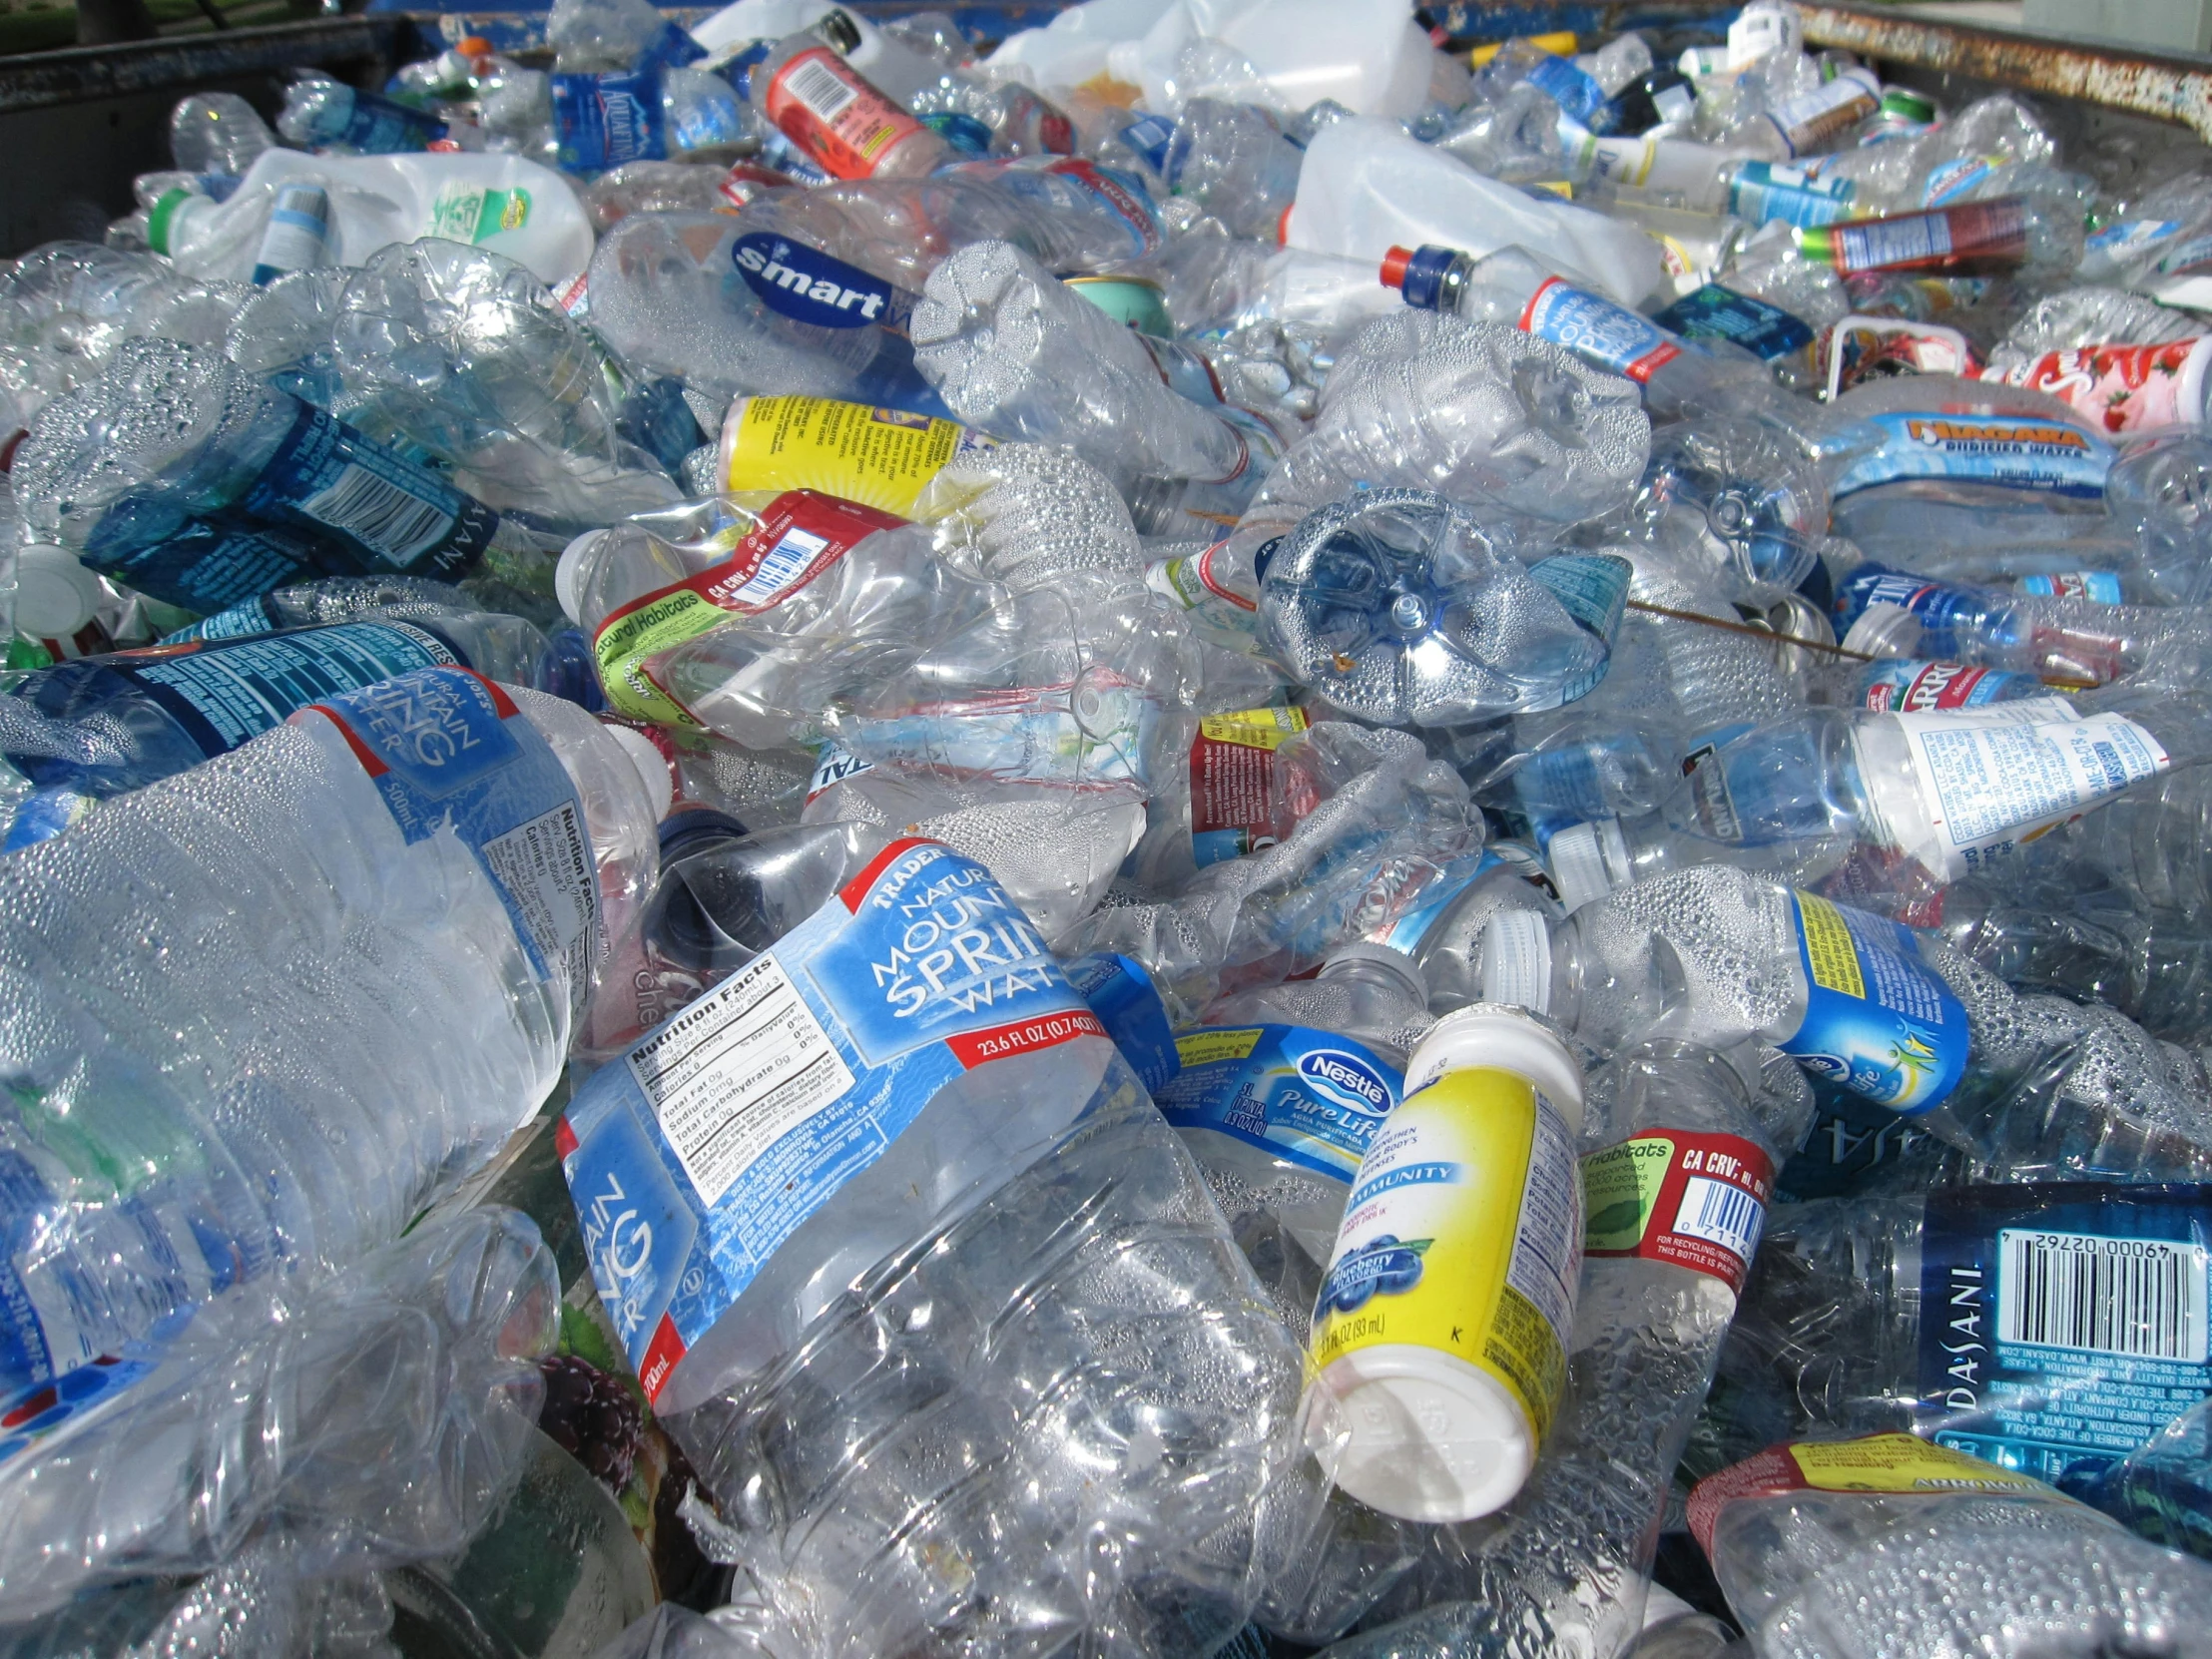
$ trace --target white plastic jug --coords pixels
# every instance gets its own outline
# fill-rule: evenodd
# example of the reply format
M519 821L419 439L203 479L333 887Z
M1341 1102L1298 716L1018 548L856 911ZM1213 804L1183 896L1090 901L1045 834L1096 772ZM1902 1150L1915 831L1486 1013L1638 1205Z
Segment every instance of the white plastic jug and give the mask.
M1541 199L1480 175L1447 153L1412 140L1392 121L1369 118L1336 123L1320 132L1307 152L1296 199L1286 222L1285 241L1289 246L1379 263L1392 247L1447 246L1479 256L1516 244L1592 281L1617 300L1634 306L1659 287L1664 276L1659 245L1636 228L1562 202Z
M235 193L223 203L178 191L162 201L150 216L149 241L190 276L247 280L254 270L277 191L295 182L321 186L328 196L327 240L321 263L358 266L381 247L435 236L473 244L513 259L551 285L569 281L589 265L594 241L591 226L571 187L558 173L519 157L492 153L432 153L342 157L276 149L261 155Z

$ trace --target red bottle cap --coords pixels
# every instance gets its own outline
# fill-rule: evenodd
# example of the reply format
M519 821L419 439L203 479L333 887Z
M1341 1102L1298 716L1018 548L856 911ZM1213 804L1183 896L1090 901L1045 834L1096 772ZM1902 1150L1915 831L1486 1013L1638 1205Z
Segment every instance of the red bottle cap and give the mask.
M1413 257L1413 250L1393 246L1386 253L1382 263L1381 277L1383 284L1390 287L1402 289L1404 276Z

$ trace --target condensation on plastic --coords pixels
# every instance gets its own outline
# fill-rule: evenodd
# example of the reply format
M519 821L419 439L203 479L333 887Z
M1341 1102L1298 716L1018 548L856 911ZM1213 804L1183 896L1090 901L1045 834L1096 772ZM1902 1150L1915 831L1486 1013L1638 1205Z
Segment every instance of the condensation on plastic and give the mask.
M242 1569L249 1539L283 1541L286 1574L350 1572L455 1552L492 1517L522 1471L543 1390L538 1364L558 1337L559 1278L534 1223L517 1212L487 1207L427 1225L329 1281L278 1281L214 1299L156 1356L149 1374L0 1464L0 1569L7 1575L10 1614L50 1610L80 1588L134 1577Z

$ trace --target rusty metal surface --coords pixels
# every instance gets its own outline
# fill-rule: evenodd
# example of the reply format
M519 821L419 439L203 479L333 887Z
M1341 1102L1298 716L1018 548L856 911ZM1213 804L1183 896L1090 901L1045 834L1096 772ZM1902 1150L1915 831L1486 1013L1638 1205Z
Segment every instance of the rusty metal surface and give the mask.
M2212 61L2139 49L2078 44L1854 6L1802 4L1808 43L1848 49L1876 60L1966 76L2001 85L2178 123L2212 143Z

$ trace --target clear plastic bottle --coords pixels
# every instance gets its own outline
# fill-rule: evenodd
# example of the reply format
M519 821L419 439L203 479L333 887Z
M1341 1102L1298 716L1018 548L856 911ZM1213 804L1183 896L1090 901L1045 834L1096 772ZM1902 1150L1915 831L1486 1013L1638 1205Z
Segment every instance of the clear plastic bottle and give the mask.
M538 587L550 578L550 560L495 512L420 465L294 397L256 381L213 353L163 340L134 340L118 349L105 376L47 407L15 458L14 485L29 522L103 569L158 598L201 614L223 609L307 573L364 574L379 571L453 579L479 568L495 569Z
M1607 297L1582 287L1523 248L1506 247L1479 259L1451 249L1426 247L1417 250L1391 249L1381 270L1384 285L1398 287L1409 305L1519 329L1555 341L1591 365L1635 380L1655 413L1678 415L1735 412L1775 393L1771 374L1745 357L1718 357Z
M10 851L58 831L90 806L229 753L317 699L439 664L457 665L506 682L527 682L544 647L542 634L518 618L465 610L449 589L447 604L436 611L415 604L405 620L364 611L357 620L244 640L207 639L187 656L127 654L79 659L16 677L0 715L0 755L36 789L19 808L5 843Z
M386 154L425 150L450 134L446 123L411 106L361 90L311 70L298 75L286 92L284 106L277 119L277 129L285 139L302 148L352 155Z
M890 1650L957 1630L986 1650L1119 1618L1112 1609L1152 1601L1193 1613L1190 1636L1163 1635L1155 1651L1196 1656L1248 1615L1259 1577L1254 1534L1211 1554L1218 1517L1205 1505L1178 1523L1166 1494L1195 1478L1256 1492L1290 1453L1298 1352L1230 1238L1194 1164L1035 934L981 866L934 841L898 839L834 894L738 971L586 1083L565 1115L566 1169L591 1260L650 1397L710 1491L748 1516L733 1540L760 1581L806 1597L811 1626L837 1648ZM641 1091L680 1087L700 1034L727 1056L703 1076L792 1076L786 1054L814 1067L810 1113L756 1146L731 1146L692 1196L673 1187L666 1115ZM911 926L913 902L997 932L971 969L929 964L942 986L907 972L923 1018L891 1024L862 953L869 935ZM651 1172L699 1234L655 1228L650 1287L635 1276L619 1193ZM1136 1512L1158 1522L1103 1561L1078 1544L1109 1516ZM1179 1425L1175 1458L1132 1455L1148 1411L1167 1404ZM954 1424L1002 1449L988 1466L928 1454ZM733 1226L758 1243L744 1270L710 1268ZM870 1478L858 1486L829 1472L859 1444ZM838 1150L837 1124L869 1123L865 1156ZM761 987L785 1004L775 1025L759 1022ZM759 1195L785 1193L764 1233ZM1101 1571L1117 1586L1101 1605Z
M1779 1447L1704 1481L1691 1495L1693 1523L1732 1609L1761 1653L1776 1659L1877 1659L1931 1643L1977 1642L1997 1659L2047 1653L2088 1654L2107 1643L2152 1644L2185 1652L2212 1611L2212 1568L2135 1537L2113 1520L2039 1482L1954 1451L1896 1435L1840 1443Z

